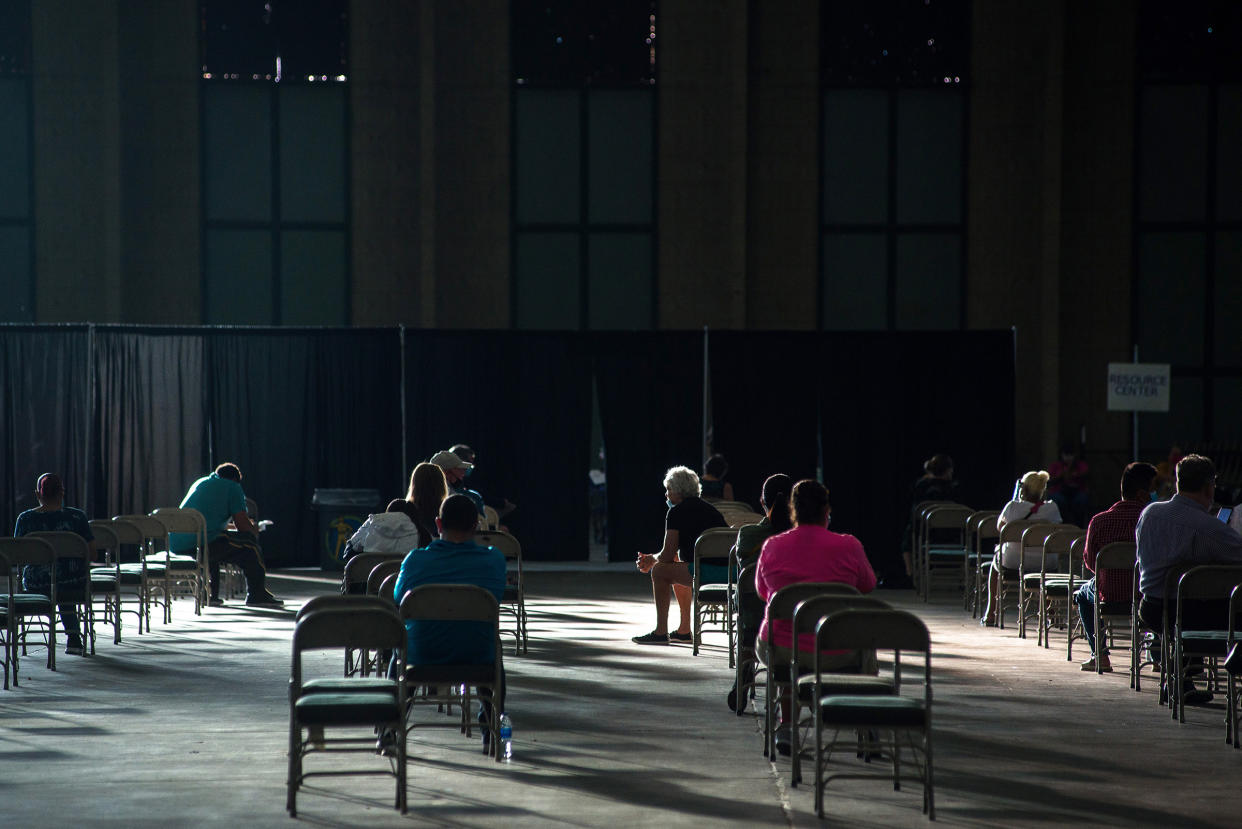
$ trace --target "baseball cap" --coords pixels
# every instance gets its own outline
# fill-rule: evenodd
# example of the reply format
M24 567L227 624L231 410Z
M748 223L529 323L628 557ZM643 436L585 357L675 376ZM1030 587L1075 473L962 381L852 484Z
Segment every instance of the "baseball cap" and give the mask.
M466 462L450 451L445 450L437 452L430 458L429 463L439 466L442 470L461 469L469 469L473 468L473 464Z

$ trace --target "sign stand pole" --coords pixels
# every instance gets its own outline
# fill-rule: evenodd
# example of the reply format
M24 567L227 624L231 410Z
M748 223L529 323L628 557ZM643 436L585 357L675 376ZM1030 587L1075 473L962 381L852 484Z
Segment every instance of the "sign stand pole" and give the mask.
M1132 452L1131 461L1135 461L1139 460L1139 414L1137 410L1132 411ZM1137 344L1133 344L1133 362L1137 364L1139 361L1139 348Z

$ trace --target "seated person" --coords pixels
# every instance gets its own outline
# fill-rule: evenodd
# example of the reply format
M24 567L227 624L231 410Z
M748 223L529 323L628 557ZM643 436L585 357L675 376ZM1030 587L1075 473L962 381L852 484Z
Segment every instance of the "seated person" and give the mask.
M741 527L732 551L736 559L736 565L739 572L747 566L756 562L763 544L768 538L792 528L792 520L790 516L789 493L793 482L788 475L776 474L765 480L761 495L761 505L765 516L760 522ZM740 650L753 649L755 639L764 616L765 604L756 594L741 595L738 616L738 638ZM736 684L729 693L727 700L730 710L737 711L737 689ZM753 680L753 664L743 679L748 683ZM741 702L744 709L746 702L744 698Z
M40 506L23 512L17 518L13 535L19 537L35 532L67 531L76 533L87 541L92 562L96 555L94 537L84 512L78 509L64 506L64 484L56 473L45 473L37 481L35 494ZM89 576L80 560L66 559L55 564L56 587L58 595L58 608L66 638L66 654L84 655L79 619L72 599L83 594ZM46 566L29 565L23 568L22 581L24 591L51 596L51 574Z
M411 505L403 499L395 499L388 504L385 513L370 515L346 543L345 552L346 560L361 552L404 553L431 544L432 537L424 538L410 516Z
M838 582L853 586L861 593L870 593L876 587L876 578L860 542L854 536L830 532L831 510L828 490L818 481L807 479L794 484L791 499L794 528L770 538L764 544L757 564L756 587L760 597L767 603L781 588L791 584L810 582ZM765 665L787 664L792 661L792 623L787 620L771 621L765 616L756 641L757 655ZM783 754L789 755L791 742L789 717L790 699L781 698L781 721L776 734L777 749ZM821 664L829 668L845 668L860 665L860 656L857 652L838 651L821 653ZM798 640L799 650L808 653L815 650L814 634L807 633Z
M268 592L265 585L266 571L262 560L257 528L251 520L246 509L245 494L241 485L242 474L236 463L224 462L217 466L214 472L194 482L181 503L180 508L197 509L204 517L206 524L210 586L209 604L214 607L224 605L219 597L220 565L225 562L237 565L242 571L247 583L247 606L282 607L283 602ZM192 553L197 542L193 533L170 533L169 538L170 550L175 553ZM235 529L228 529L231 522Z
M458 494L466 496L476 507L477 514L481 516L485 514L483 498L479 493L465 486L465 479L469 471L473 468L473 464L463 460L451 451L446 450L435 453L428 462L441 468L446 479L450 494Z
M1018 497L1005 505L997 521L998 530L1011 521L1027 520L1061 524L1060 511L1055 503L1043 500L1050 475L1044 471L1029 471L1019 480ZM999 608L999 577L1001 568L1013 571L1020 566L1022 559L1021 542L1011 541L1005 543L993 558L988 573L988 604L980 623L990 627L997 624Z
M405 511L418 529L421 537L427 541L421 546L425 546L437 536L436 527L436 519L443 501L450 494L446 477L442 469L435 464L424 462L418 464L411 473L409 485L405 499L406 503Z
M477 474L477 453L467 444L456 444L449 450L455 454L462 460L472 465L467 471L465 477L468 479ZM482 496L485 504L493 507L500 518L504 518L518 508L506 497L490 497Z
M1143 510L1135 530L1142 599L1138 607L1140 622L1149 630L1162 631L1166 600L1174 604L1168 610L1171 620L1177 616L1176 597L1165 594L1165 578L1170 572L1205 564L1242 564L1242 536L1211 514L1216 488L1216 469L1211 459L1190 453L1176 463L1176 493L1170 500L1152 503ZM1227 600L1188 603L1183 612L1183 622L1191 629L1223 629L1227 624ZM1210 691L1196 691L1188 676L1186 684L1180 691L1186 695L1186 704L1206 703L1212 699Z
M692 576L690 570L693 560L695 542L705 530L715 527L727 527L727 522L717 509L700 498L700 482L696 473L687 467L679 466L668 469L664 480L667 508L663 548L657 555L638 553L635 565L640 572L651 576L657 616L656 627L652 632L631 638L637 644L667 645L670 641L691 642ZM667 632L671 588L676 595L680 611L680 625L674 633ZM711 571L703 570L703 576L708 576Z
M1135 462L1125 466L1121 480L1121 499L1105 511L1094 516L1089 523L1084 550L1084 567L1094 575L1096 558L1101 548L1112 542L1134 542L1136 529L1141 512L1150 502L1157 470L1150 464ZM1132 573L1111 572L1090 578L1077 590L1074 597L1092 654L1080 667L1085 671L1096 671L1098 659L1101 672L1112 672L1106 641L1097 642L1094 627L1094 607L1096 602L1129 604L1132 593Z
M731 483L724 480L728 473L729 468L726 458L721 454L714 454L705 462L703 474L700 479L701 489L701 497L709 502L734 500L734 491Z
M504 555L494 548L480 546L473 541L477 526L477 512L472 501L464 495L450 495L443 503L436 521L440 536L425 548L412 550L403 560L393 593L399 603L406 593L420 586L430 584L471 584L485 588L500 601L503 597L506 581L506 565ZM451 664L491 663L496 657L493 627L481 622L421 621L407 619L407 662L412 666ZM486 689L481 689L482 710L479 721L487 723L493 702ZM502 672L502 685L497 703L503 713L505 701Z

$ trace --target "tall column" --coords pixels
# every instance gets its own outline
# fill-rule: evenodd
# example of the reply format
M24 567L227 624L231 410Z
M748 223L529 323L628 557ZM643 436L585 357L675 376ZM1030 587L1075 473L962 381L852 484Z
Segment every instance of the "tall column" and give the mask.
M657 22L658 50L658 207L659 325L663 328L741 328L746 322L747 43L748 5L744 0L666 0L660 4Z
M36 273L36 319L40 323L116 319L121 297L120 278L121 214L119 161L120 139L118 92L118 5L116 0L102 0L86 4L31 3L32 27Z
M747 223L745 321L747 328L788 329L815 328L817 316L819 189L819 3L812 0L769 3L755 1L750 4L747 169Z

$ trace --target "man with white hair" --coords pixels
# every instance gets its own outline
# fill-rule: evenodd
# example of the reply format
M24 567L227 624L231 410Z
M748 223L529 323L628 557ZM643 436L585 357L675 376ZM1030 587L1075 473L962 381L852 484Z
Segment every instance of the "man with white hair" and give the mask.
M668 508L663 548L656 555L638 553L636 563L638 571L651 575L657 617L656 628L651 632L631 639L638 644L667 645L670 641L691 642L692 576L690 570L693 560L695 542L705 530L715 527L727 527L727 522L717 509L700 498L701 486L697 473L684 466L676 466L667 471L664 482ZM680 611L680 624L676 631L668 632L668 614L670 602L670 588L677 597Z

